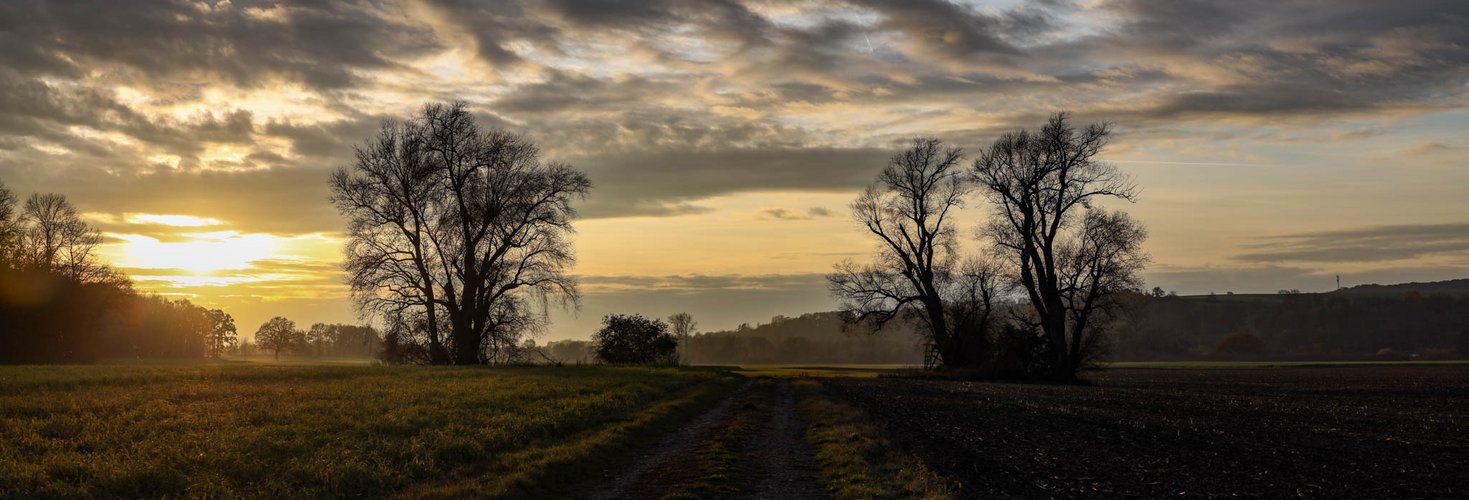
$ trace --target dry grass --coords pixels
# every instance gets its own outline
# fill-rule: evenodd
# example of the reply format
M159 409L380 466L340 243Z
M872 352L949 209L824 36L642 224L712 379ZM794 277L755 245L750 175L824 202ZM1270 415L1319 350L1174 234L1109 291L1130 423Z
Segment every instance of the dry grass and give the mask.
M717 371L588 367L536 368L312 367L301 366L212 365L172 366L0 367L0 497L229 496L268 497L375 496L398 493L413 496L537 496L561 493L604 461L617 459L716 400L732 386L731 378Z
M816 449L816 460L821 469L820 481L825 492L835 498L910 498L939 499L954 498L959 487L955 482L930 470L915 456L899 452L895 446L882 437L880 429L871 423L860 409L827 398L816 381L805 380L796 382L798 394L798 412L807 426L807 439Z

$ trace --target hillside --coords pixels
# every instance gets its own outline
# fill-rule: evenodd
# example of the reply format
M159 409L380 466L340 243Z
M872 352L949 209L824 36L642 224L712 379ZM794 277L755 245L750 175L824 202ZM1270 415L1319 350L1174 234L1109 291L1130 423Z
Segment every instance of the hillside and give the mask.
M1443 294L1460 296L1469 295L1469 279L1457 279L1444 281L1426 282L1415 282L1389 285L1367 284L1345 288L1330 293L1345 295L1396 295L1411 292L1426 296L1436 294Z

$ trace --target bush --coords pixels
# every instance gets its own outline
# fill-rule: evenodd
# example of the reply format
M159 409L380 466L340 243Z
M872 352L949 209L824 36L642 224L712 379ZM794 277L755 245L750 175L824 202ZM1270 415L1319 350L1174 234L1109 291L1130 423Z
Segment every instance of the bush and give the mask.
M604 317L603 322L604 326L593 335L594 351L597 358L604 362L624 364L676 364L678 341L668 330L668 325L660 320L651 320L640 315L609 315Z

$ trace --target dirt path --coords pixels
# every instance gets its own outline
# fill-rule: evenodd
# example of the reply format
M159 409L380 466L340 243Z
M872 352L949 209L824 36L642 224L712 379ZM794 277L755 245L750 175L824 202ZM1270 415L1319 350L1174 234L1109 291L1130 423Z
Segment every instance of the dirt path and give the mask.
M789 381L781 380L775 392L764 421L751 441L747 442L746 451L761 467L762 478L756 485L752 497L764 499L812 499L824 497L817 481L819 470L814 461L814 449L804 438L804 427L795 412L795 395Z
M620 468L615 467L604 471L602 485L590 492L576 497L600 500L627 498L629 490L642 479L650 471L667 462L672 458L695 447L699 441L714 433L721 426L727 424L735 400L743 396L753 383L748 381L742 386L708 410L672 434L666 437L656 446L646 451L631 464Z
M789 381L748 381L733 393L643 454L632 463L622 467L614 467L603 473L603 483L593 490L575 497L601 499L628 498L660 498L668 495L728 498L751 498L808 499L824 498L817 482L818 469L814 461L814 449L803 439L804 427L795 414L795 397ZM733 462L717 466L715 474L702 478L697 470L720 457Z

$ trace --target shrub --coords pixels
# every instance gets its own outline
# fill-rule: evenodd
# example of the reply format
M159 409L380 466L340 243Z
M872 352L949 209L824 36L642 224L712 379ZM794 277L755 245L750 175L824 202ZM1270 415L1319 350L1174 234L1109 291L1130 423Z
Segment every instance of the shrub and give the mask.
M640 315L613 315L604 316L603 327L593 334L594 351L597 358L608 363L631 364L676 364L678 340L669 332L669 326L661 320L651 320Z

